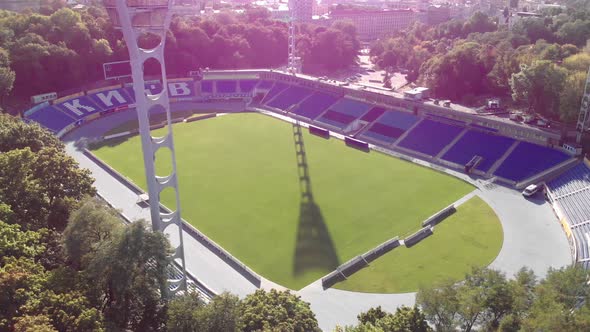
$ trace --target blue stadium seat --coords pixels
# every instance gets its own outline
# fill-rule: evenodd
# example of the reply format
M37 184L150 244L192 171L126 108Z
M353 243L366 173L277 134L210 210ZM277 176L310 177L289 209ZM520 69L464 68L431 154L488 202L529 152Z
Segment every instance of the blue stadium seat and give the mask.
M527 142L520 142L517 147L513 150L499 168L495 171L495 175L514 181L521 181L552 167L568 159L568 155L560 151L547 147Z
M461 127L426 119L425 119L414 127L408 134L399 144L400 147L420 152L430 156L435 156L457 136L464 129Z
M470 130L462 137L443 155L442 159L462 165L467 164L476 154L484 158L475 169L487 172L494 163L504 155L504 154L515 141L514 139L502 136L493 135L479 131Z
M263 103L265 103L272 99L287 88L290 86L288 85L280 82L276 82L272 88L270 89L266 95L263 100Z
M292 106L301 102L305 98L313 92L309 89L297 86L290 86L279 94L272 100L267 104L268 106L283 110L286 110Z
M374 107L361 118L361 120L369 122L372 122L378 118L384 113L387 111L383 108L379 107Z
M363 102L346 98L343 98L330 108L333 111L347 115L351 116L355 119L365 114L372 106Z
M391 110L385 112L378 121L380 123L388 126L397 128L401 129L405 131L414 125L418 121L418 117L411 113L402 112L398 111Z
M201 92L206 93L213 93L213 81L206 80L202 80L204 81L201 81Z
M258 88L264 89L268 89L272 88L274 82L269 80L263 80L259 82Z
M305 100L297 107L292 112L296 114L313 120L327 109L327 108L338 100L337 96L320 92L317 92Z
M240 80L239 83L240 91L243 93L247 93L252 92L252 91L258 82L259 81L253 80Z
M230 93L236 93L237 91L237 82L232 80L223 80L219 81L216 81L217 93L225 93L223 94Z
M28 119L34 121L38 123L44 127L56 133L57 133L69 125L76 121L52 106L48 106L43 108L28 116Z

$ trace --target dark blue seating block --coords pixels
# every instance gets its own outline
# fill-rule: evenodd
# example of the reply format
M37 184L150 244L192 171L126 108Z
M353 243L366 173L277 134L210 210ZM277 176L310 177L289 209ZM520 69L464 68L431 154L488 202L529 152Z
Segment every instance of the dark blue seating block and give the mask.
M292 106L299 103L306 97L311 94L311 90L302 87L296 86L290 86L267 104L269 106L283 110L286 110Z
M252 92L252 91L258 82L259 81L253 80L241 80L243 81L239 81L239 83L240 91L243 93L247 93Z
M527 142L520 142L496 171L495 175L514 181L521 181L550 168L568 159L570 157L563 152L550 148Z
M459 134L464 128L453 125L439 122L431 120L425 119L412 129L409 133L399 144L399 146L426 154L426 155L435 156Z
M235 81L227 81L223 80L225 81L218 81L216 82L217 88L217 93L236 93L237 89L237 82Z
M310 119L314 119L324 112L327 108L338 100L338 97L333 95L319 92L316 92L311 96L303 101L298 107L293 110L293 113L303 116Z
M367 112L371 107L371 105L355 100L344 98L331 107L331 110L344 114L353 116L354 118L358 118Z
M486 173L497 160L501 158L511 145L515 142L514 139L502 136L493 135L483 132L470 130L445 153L442 159L462 165L466 164L476 155L483 157L482 162L475 168Z
M355 120L355 117L350 115L337 112L335 111L329 110L323 115L322 115L321 119L325 119L329 120L334 121L343 125L347 125L351 123L351 122Z
M264 103L265 103L272 99L287 88L290 86L288 85L280 82L276 82L274 86L269 90L264 99Z
M274 82L272 81L267 80L263 80L259 82L258 88L265 89L270 89L273 85Z
M371 138L378 141L381 141L388 144L392 143L397 139L395 138L382 135L373 131L367 130L369 131L365 131L362 136L365 137Z
M406 131L399 128L392 127L384 125L380 123L374 123L369 130L370 132L374 132L387 137L395 139L399 138L399 137Z
M205 80L201 81L201 92L206 93L212 93L213 91L213 81L203 81Z
M407 113L398 111L387 111L379 118L378 122L387 126L394 127L405 130L409 129L412 126L418 121L418 117L411 113Z
M361 120L369 122L371 122L375 120L380 117L384 112L385 114L385 109L384 109L380 107L374 107L361 118Z
M28 116L28 119L32 120L38 123L44 127L56 133L60 131L69 125L75 122L75 120L67 115L51 106L47 106Z

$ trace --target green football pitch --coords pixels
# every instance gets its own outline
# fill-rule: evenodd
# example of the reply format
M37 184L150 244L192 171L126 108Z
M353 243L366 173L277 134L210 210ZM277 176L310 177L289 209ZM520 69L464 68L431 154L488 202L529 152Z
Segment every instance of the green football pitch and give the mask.
M374 152L368 153L346 147L342 141L332 138L328 140L310 135L303 128L312 200L303 200L291 124L259 114L244 113L228 115L191 123L174 125L174 135L182 211L182 217L262 276L288 288L299 289L320 278L344 262L395 236L403 237L419 229L423 220L473 190L472 186L458 179L411 163ZM104 145L94 151L97 156L141 187L146 188L140 142L137 136ZM156 155L156 168L159 175L168 175L171 157L164 150ZM453 245L458 250L467 250L478 244L466 239ZM173 192L163 191L163 203L170 207L175 205ZM393 265L374 273L392 273L399 268ZM347 289L356 289L352 281ZM411 265L411 259L403 262ZM368 269L364 275L372 275Z

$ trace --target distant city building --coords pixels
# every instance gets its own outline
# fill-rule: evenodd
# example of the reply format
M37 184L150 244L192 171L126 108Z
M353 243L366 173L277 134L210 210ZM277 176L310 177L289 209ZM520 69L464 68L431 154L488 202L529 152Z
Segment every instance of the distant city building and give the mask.
M308 22L312 20L313 13L314 7L316 0L289 0L289 10L293 12L294 16L298 22Z
M40 6L40 0L1 0L0 3L0 9L8 10L13 11L22 11L28 8L35 10L38 10Z
M416 11L408 9L398 9L396 10L333 10L330 15L332 21L350 21L356 26L359 39L366 41L377 39L407 28L411 23L417 20L418 14Z

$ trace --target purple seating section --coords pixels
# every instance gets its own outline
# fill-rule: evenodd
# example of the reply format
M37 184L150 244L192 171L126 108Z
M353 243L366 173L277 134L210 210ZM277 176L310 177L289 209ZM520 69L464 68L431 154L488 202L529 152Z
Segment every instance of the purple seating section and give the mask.
M237 81L231 80L223 80L221 81L216 81L217 93L236 93L237 91Z
M495 175L518 182L526 179L534 175L557 165L562 162L566 161L570 156L560 151L527 142L520 142L517 146L495 172Z
M238 81L240 89L240 92L251 92L254 88L258 82L259 81L253 80L240 80L242 81Z
M267 103L268 101L273 99L276 96L282 92L290 86L288 85L280 82L276 82L274 85L268 92L263 100L263 103Z
M208 81L204 80L202 81L201 82L201 91L204 93L213 93L213 81Z
M271 89L273 87L273 83L275 82L268 80L263 80L258 84L258 88L265 89Z
M370 138L374 140L380 141L385 143L390 144L396 141L397 137L386 136L374 131L372 131L366 130L362 135L362 137Z
M312 91L306 88L301 87L297 86L290 86L279 94L273 99L268 102L267 105L281 110L287 110L291 107L303 101L303 99L310 95Z
M371 107L371 105L355 100L343 98L335 104L330 107L330 110L343 114L351 116L355 118L358 118L366 113Z
M429 119L425 119L414 127L402 141L398 145L404 148L420 152L430 156L435 156L454 139L455 139L464 128L458 126L434 121Z
M75 122L75 120L52 106L48 106L43 108L29 116L28 119L36 122L42 125L48 129L56 133L60 131L69 125Z
M479 131L470 130L462 137L443 155L442 159L462 165L466 165L476 154L484 158L476 168L486 173L494 163L503 156L515 140L507 137L494 135Z
M379 119L378 122L384 125L401 129L405 131L414 125L418 121L418 117L411 113L407 112L403 112L393 110L385 112Z
M331 125L338 128L343 129L349 124L356 119L355 117L347 114L343 114L332 110L328 110L317 120L323 123Z
M361 116L361 120L368 122L371 122L375 120L381 116L386 111L384 108L378 107L374 107L362 117Z
M337 96L325 93L317 92L311 96L303 101L300 105L293 110L293 113L307 118L312 120L319 116L323 111L339 99Z
M405 131L405 130L399 128L387 126L378 122L372 125L371 128L369 128L368 132L373 132L392 139L394 140L400 137Z

